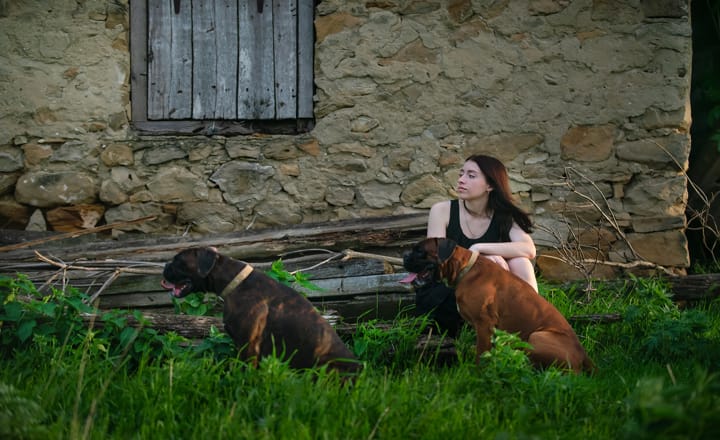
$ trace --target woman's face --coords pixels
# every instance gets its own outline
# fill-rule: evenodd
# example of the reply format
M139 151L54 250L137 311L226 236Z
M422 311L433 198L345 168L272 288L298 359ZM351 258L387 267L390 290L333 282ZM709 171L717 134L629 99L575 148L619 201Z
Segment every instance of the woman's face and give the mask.
M458 198L465 200L476 198L487 194L492 188L488 183L485 176L480 170L476 162L469 160L463 166L460 171L457 183L457 188Z

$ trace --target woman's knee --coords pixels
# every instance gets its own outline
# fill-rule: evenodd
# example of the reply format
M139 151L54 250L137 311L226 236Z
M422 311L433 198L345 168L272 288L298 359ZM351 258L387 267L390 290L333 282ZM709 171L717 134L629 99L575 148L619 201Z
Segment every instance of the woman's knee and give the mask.
M534 270L534 266L531 260L527 258L518 257L507 260L510 272L516 275L525 281L533 287L536 291L538 290L537 283Z
M518 257L514 258L507 259L507 264L512 272L520 271L523 272L529 270L533 270L534 272L534 267L532 262L530 259L522 257Z

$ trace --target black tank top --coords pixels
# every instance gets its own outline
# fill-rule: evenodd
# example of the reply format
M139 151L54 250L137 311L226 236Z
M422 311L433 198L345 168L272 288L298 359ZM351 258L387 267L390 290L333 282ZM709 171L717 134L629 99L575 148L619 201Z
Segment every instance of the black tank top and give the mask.
M502 239L499 228L499 223L496 219L496 214L491 219L490 224L487 230L481 237L474 239L468 238L463 232L460 223L459 200L451 200L450 215L449 222L446 231L446 237L456 241L461 247L468 248L474 244L479 243L497 243L507 241Z

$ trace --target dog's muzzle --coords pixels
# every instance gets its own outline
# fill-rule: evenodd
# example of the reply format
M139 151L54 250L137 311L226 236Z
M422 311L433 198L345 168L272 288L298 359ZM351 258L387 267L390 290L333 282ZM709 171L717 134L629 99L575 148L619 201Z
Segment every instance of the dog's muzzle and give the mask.
M408 276L399 281L402 283L412 284L415 289L421 287L433 281L435 277L435 273L437 269L437 263L426 260L426 255L423 251L422 255L416 248L415 250L404 253L403 260L403 267L409 272Z

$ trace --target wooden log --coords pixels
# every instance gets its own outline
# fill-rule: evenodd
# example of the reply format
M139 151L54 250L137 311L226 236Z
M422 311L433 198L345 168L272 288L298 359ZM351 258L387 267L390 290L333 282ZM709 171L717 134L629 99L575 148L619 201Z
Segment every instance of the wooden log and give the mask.
M312 282L322 290L312 290L296 285L296 289L310 299L354 297L360 295L397 293L405 291L409 292L410 288L397 282L402 278L403 274L390 274L386 275L371 275L362 277L340 278L320 280ZM172 300L166 291L159 286L160 279L158 276L149 287L143 277L138 288L127 291L127 283L120 291L116 285L101 294L99 307L103 309L119 308L124 309L140 309L150 307L165 307L172 306ZM126 280L132 277L125 277ZM99 282L95 287L99 287Z
M100 305L103 309L120 308L170 307L172 303L165 290L160 286L163 264L132 261L111 260L80 262L69 264L39 255L43 262L19 263L13 266L17 273L25 273L43 292L52 287L62 290L69 285L91 296L100 295ZM403 273L393 273L396 269L379 260L342 260L342 253L332 253L334 259L329 261L324 254L292 258L284 262L285 270L301 270L319 290L296 286L296 288L311 299L321 299L327 297L351 297L355 295L379 294L409 291L409 286L396 282L403 277ZM256 270L267 271L274 262L252 263Z
M673 300L678 301L694 301L706 299L712 299L720 295L720 272L713 274L695 274L679 277L669 278L669 282L673 293Z
M138 328L144 326L148 326L162 333L174 332L190 339L201 339L210 336L211 327L215 327L219 332L224 332L224 325L221 317L188 315L143 311L142 320L138 320L133 314L125 315L129 326ZM622 315L614 313L609 314L581 315L568 317L569 323L576 323L581 322L599 324L609 324L622 321ZM358 322L339 322L336 314L323 314L340 336L349 337L357 332ZM85 322L99 326L103 325L101 315L93 314L87 314L82 316ZM375 328L390 330L393 325L391 321L380 321L372 323Z
M154 329L163 334L169 332L173 332L189 339L202 339L209 336L212 326L224 332L223 318L204 316L180 315L146 312L142 312L142 320L138 320L134 315L130 314L125 316L128 326L138 328L147 326ZM86 314L82 316L84 322L88 325L92 325L97 328L101 328L104 324L101 316L93 314Z
M194 238L174 236L170 237L144 236L140 239L75 241L66 239L71 237L38 239L29 246L18 249L12 245L0 247L0 271L5 264L36 260L35 251L53 254L65 261L114 259L140 260L150 262L168 261L178 252L189 247L202 246L214 246L222 253L235 258L250 261L272 258L278 258L287 253L320 248L338 251L346 249L388 249L398 253L400 249L409 247L425 235L427 216L425 212L398 216L358 219L310 224L303 224L280 228L271 228L254 231L244 231ZM23 233L4 230L1 235L5 241L24 242Z
M372 294L394 293L401 292L411 292L411 287L406 284L400 284L399 282L406 274L398 273L400 274L390 274L348 277L319 280L312 282L321 290L312 290L299 286L296 289L310 298L328 297L339 297Z

